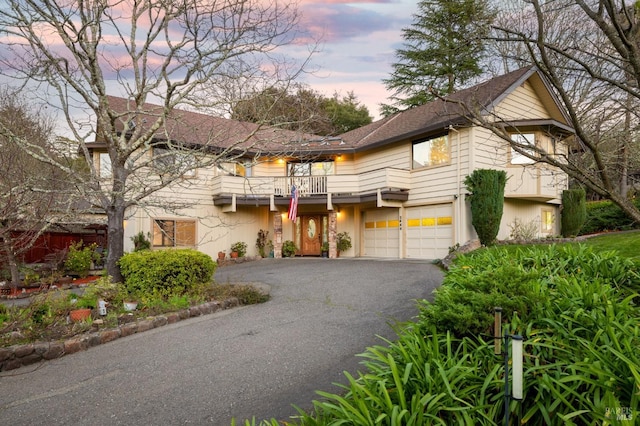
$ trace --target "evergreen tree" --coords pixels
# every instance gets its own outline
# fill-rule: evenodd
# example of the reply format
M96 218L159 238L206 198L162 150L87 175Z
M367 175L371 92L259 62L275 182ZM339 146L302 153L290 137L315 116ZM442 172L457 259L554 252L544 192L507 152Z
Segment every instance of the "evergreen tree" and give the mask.
M584 189L580 188L563 191L562 196L561 232L563 237L576 237L585 223L587 214L586 209L586 194Z
M404 48L395 52L399 62L393 64L393 71L390 78L383 80L386 87L395 92L391 99L394 105L382 105L382 112L386 115L408 108L424 104L433 99L434 95L444 95L452 93L460 86L482 73L480 63L485 50L484 39L488 32L492 16L488 0L423 0L418 3L418 12L414 16L415 20L411 27L403 29Z
M472 216L472 222L481 243L486 246L494 243L498 234L503 213L504 203L504 191L507 179L506 171L502 171L487 169L477 169L470 175L466 177L464 182L470 194L466 196L470 201L471 212Z

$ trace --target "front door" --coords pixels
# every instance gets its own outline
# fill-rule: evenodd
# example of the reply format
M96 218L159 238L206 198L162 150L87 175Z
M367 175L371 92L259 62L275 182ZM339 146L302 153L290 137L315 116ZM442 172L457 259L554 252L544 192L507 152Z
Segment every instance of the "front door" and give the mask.
M322 225L323 227L322 216L302 216L301 243L301 254L304 255L318 256L321 254L322 236Z

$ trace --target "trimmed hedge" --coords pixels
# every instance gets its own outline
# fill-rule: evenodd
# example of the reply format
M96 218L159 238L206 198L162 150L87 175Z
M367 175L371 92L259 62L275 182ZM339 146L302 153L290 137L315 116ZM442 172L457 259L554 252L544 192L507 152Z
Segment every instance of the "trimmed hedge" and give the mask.
M125 289L131 294L157 294L166 299L172 296L183 295L201 284L211 282L216 266L211 257L201 252L191 249L170 250L151 251L147 250L124 254L119 263L124 280Z
M481 244L488 245L494 243L499 230L501 219L503 214L504 202L504 191L507 179L506 171L502 171L487 169L477 169L470 175L465 178L464 183L471 194L466 197L470 200L470 205L472 217L472 223L475 229Z

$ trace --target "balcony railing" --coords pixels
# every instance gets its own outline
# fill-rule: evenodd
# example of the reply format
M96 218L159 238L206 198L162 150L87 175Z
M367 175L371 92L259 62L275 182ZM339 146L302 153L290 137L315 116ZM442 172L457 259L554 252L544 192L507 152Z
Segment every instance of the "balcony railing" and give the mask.
M378 189L392 188L406 190L410 189L410 180L409 171L398 169L386 168L360 174L348 175L306 176L284 177L253 177L219 176L213 179L213 195L228 194L263 196L273 195L287 197L291 194L292 185L296 185L300 196L325 195L329 193L338 194L356 194L376 191Z

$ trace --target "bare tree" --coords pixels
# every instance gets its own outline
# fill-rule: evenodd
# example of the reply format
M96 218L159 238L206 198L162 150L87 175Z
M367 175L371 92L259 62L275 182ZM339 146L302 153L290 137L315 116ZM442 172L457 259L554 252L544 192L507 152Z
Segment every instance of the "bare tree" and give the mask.
M576 137L572 150L575 155L563 155L550 149L518 144L509 137L509 124L498 117L481 121L512 145L513 149L535 161L549 164L560 169L590 191L612 201L636 221L640 221L640 213L628 196L628 169L633 164L637 164L640 152L636 137L640 119L637 106L640 100L640 32L637 3L618 0L585 1L581 0L564 0L545 2L532 0L518 3L518 8L504 8L501 16L495 21L493 38L501 52L506 66L533 64L543 74L567 112Z
M122 278L116 262L123 253L125 212L131 207L154 203L154 194L166 186L179 182L184 173L246 150L251 143L256 143L259 127L247 128L245 133L228 134L228 129L202 125L198 132L198 143L173 138L176 126L198 127L199 123L179 123L178 106L215 110L221 97L209 95L246 85L257 73L262 79L285 80L293 79L300 68L278 52L277 48L289 44L295 39L298 16L295 6L278 1L266 2L258 0L176 0L91 0L78 2L74 0L7 0L0 8L0 28L4 35L1 57L4 75L42 84L42 89L53 90L78 147L90 169L90 178L85 182L78 182L78 188L86 199L106 213L108 224L107 272L117 280ZM37 158L70 172L68 167L53 159L26 139L23 144ZM94 141L106 150L102 169L94 164L90 150ZM109 97L115 85L128 101L124 107L117 98ZM166 149L154 157L150 154L154 146ZM90 113L83 120L75 113L79 110ZM182 155L187 148L195 155ZM223 150L214 150L213 146L223 146ZM164 199L162 207L171 208ZM218 142L224 135L224 145Z
M48 152L53 156L51 149L51 130L54 123L39 111L31 112L28 105L7 89L0 96L0 166L2 170L0 174L0 258L5 267L9 269L11 276L11 283L15 288L19 283L19 257L32 247L40 235L48 229L52 221L64 219L69 206L68 198L65 203L60 203L60 193L64 190L65 180L60 170L38 160L25 153L18 144L20 140L25 139L42 148L43 152Z

